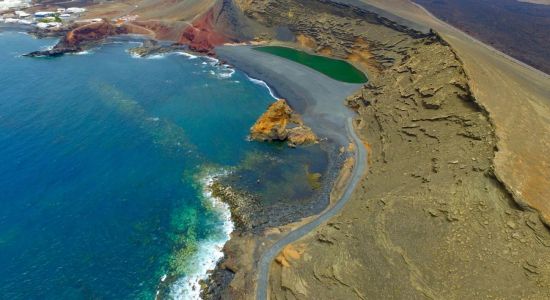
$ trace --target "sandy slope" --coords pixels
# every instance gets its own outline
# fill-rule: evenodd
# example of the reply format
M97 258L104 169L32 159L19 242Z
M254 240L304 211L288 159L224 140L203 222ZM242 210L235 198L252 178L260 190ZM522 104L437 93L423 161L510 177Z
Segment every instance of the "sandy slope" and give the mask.
M189 21L193 19L204 12L216 2L215 0L184 0L180 1L160 0L126 0L122 1L106 2L97 5L91 6L89 10L86 14L86 17L119 17L127 15L136 15L141 19L149 20L156 19L166 21Z
M123 17L129 17L138 21L133 23L146 28L155 32L155 38L163 40L171 40L176 41L180 39L182 33L196 17L200 16L215 4L217 0L184 0L180 1L162 0L125 0L121 1L112 1L99 3L88 7L88 11L83 16L83 18L106 18L112 20Z
M496 175L502 180L522 206L526 204L540 211L547 224L550 224L550 162L550 76L518 62L496 50L477 42L464 33L443 22L439 21L422 9L408 1L402 0L383 1L379 0L361 0L410 20L430 26L440 33L444 38L457 52L463 62L476 98L490 112L499 139L495 162Z

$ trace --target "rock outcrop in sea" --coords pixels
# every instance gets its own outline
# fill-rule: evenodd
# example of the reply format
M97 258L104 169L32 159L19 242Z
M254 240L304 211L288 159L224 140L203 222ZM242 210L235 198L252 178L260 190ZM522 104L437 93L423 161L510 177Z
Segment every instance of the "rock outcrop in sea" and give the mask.
M153 33L145 28L130 24L122 24L118 25L112 23L107 20L103 20L99 22L92 22L81 26L71 25L67 28L69 30L61 30L57 33L64 35L56 45L51 49L32 52L24 55L26 56L35 57L48 56L59 56L68 53L74 53L83 51L97 46L104 42L107 37L126 34L135 34L150 35Z
M278 99L275 103L271 104L267 110L256 122L251 128L250 133L251 140L264 141L286 141L289 146L293 147L297 145L301 145L314 143L318 142L318 138L308 126L304 125L303 121L299 115L293 111L284 99Z

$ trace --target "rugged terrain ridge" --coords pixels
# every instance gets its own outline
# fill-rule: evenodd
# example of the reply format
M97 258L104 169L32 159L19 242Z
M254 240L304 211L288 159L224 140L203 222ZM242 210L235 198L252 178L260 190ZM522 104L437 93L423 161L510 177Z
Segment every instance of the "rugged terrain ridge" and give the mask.
M346 59L368 71L370 80L360 93L348 99L348 105L359 113L357 124L369 150L370 171L361 187L341 214L302 240L292 245L272 267L270 286L272 299L399 298L439 298L514 297L549 298L550 268L544 262L549 259L550 234L535 212L518 207L512 196L495 177L492 169L497 140L490 118L471 93L468 79L460 60L446 42L436 34L403 28L347 3L336 1L296 1L254 0L234 2L246 16L263 25L268 30L258 33L263 40L276 40L279 32L290 31L294 37L282 43L326 55ZM251 285L242 283L255 280L240 268L231 268L240 279L219 287L215 293L205 293L206 298L252 298ZM246 263L255 263L249 252L238 252ZM228 251L231 261L235 263L234 251Z

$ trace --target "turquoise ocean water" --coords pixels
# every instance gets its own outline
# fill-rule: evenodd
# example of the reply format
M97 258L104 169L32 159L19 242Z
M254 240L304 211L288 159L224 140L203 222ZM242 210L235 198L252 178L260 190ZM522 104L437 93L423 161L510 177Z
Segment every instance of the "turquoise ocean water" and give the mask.
M142 59L134 58L125 51L133 45L126 43L113 43L80 55L68 55L57 58L24 58L22 54L55 44L55 39L35 39L22 33L2 32L0 39L0 299L153 299L159 288L170 298L194 298L198 293L197 282L221 255L221 248L232 228L227 208L204 192L204 187L213 175L225 172L238 165L253 153L275 157L287 155L291 150L285 147L247 141L248 129L273 99L265 87L250 80L242 73L223 66L217 66L213 60L179 53Z

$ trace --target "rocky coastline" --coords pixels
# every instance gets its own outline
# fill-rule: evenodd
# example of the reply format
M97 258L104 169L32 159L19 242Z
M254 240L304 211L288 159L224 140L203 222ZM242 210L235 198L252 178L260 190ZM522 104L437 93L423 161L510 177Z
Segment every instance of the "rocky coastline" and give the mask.
M314 191L306 202L298 201L294 203L287 201L266 205L263 196L246 188L239 188L242 177L238 171L215 178L210 188L213 196L228 204L231 212L231 217L235 227L230 239L223 248L224 257L210 273L208 279L201 283L203 289L200 296L204 299L218 299L228 297L234 298L245 297L249 294L240 291L242 285L250 289L254 289L254 281L250 281L255 275L255 268L258 260L265 247L277 240L279 235L290 230L304 221L322 212L331 202L333 198L334 187L342 185L343 170L348 170L352 168L348 161L353 152L343 150L325 142L321 142L329 155L329 164L325 173L312 176L312 187ZM253 168L259 169L272 166L261 160ZM233 290L230 286L238 284L239 290Z
M498 289L483 290L484 276L490 276L482 268L499 267L503 276L496 276L496 284L504 291L516 295L547 296L543 289L534 287L528 291L513 289L505 274L513 274L527 286L535 275L539 283L545 285L549 282L548 270L543 263L550 234L536 214L515 206L513 197L492 173L496 142L494 128L489 115L471 92L469 79L458 56L444 39L429 29L416 26L396 26L391 16L376 18L356 1L324 1L322 6L309 1L300 1L300 6L288 1L264 0L250 5L236 1L246 16L268 28L287 27L296 38L289 45L348 60L367 71L373 79L356 94L348 98L348 105L361 115L357 124L368 148L371 170L342 216L322 226L300 242L290 245L272 267L270 279L270 298L291 299L358 297L377 298L387 296L387 288L390 284L395 297L437 296L440 291L450 291L459 297L473 297L481 295L500 295ZM254 243L253 236L242 239L249 247L228 246L225 260L213 274L209 286L214 287L202 293L205 299L233 298L238 299L254 299L254 275L245 275L255 270L241 266L258 262L249 254L261 252L263 248ZM459 279L469 271L451 261L443 261L449 254L459 261L468 260L479 281L467 281L468 290L455 285L454 276L448 277L447 288L431 286L425 277L442 276L437 270L453 269ZM375 270L356 267L350 274L350 257L364 257L365 248L377 258L359 260L358 264L376 266ZM400 254L417 263L391 267L385 264L387 259L396 260ZM263 79L271 77L240 60L236 65ZM399 280L389 283L375 273L378 268L390 270ZM416 254L412 249L418 244L408 235L420 236L429 251ZM265 40L276 40L277 30L266 30ZM217 48L218 54L230 61L227 48ZM432 257L430 269L418 268ZM456 243L454 255L444 245ZM332 272L319 274L319 265ZM437 236L427 237L422 232L437 232ZM479 259L469 259L471 252L478 253ZM477 213L475 203L490 209L480 208L481 214ZM488 246L482 249L475 248L479 242ZM370 282L370 289L364 290L364 282ZM504 249L504 256L497 256L499 249ZM235 257L241 257L241 264L235 263ZM404 228L418 228L413 233ZM392 251L396 246L403 251ZM299 103L295 107L303 111ZM361 241L359 247L353 241Z
M60 41L50 49L35 51L23 55L31 57L54 57L72 53L82 52L102 45L110 38L119 36L134 35L139 35L145 38L150 37L144 42L144 46L136 50L137 54L149 55L155 52L170 52L184 47L180 45L173 44L171 47L159 46L157 41L154 40L154 33L145 28L131 24L115 24L108 20L105 19L82 24L78 23L70 23L59 29L54 30L44 29L33 27L28 30L28 33L40 38L49 37L60 37Z
M369 74L369 82L354 93L351 87L342 87L338 97L359 115L355 123L369 151L369 173L341 215L326 223L297 243L288 245L272 266L269 292L272 299L349 298L416 298L449 295L453 298L508 297L550 298L550 272L547 251L550 246L550 233L536 213L517 205L517 200L494 175L494 162L497 140L491 117L471 91L470 82L461 60L445 40L429 28L399 18L359 1L351 0L296 1L280 0L223 0L191 24L174 46L162 46L155 42L147 42L134 50L136 55L144 56L177 50L185 44L190 50L217 57L238 67L251 76L267 81L278 95L285 97L293 109L302 115L305 123L321 138L328 137L334 145L344 146L349 141L341 136L342 129L331 131L324 126L332 121L311 113L311 88L296 87L284 77L289 74L266 71L249 59L252 49L218 45L228 42L256 41L275 42L350 61ZM230 205L236 230L224 248L225 257L203 284L202 298L207 299L255 299L256 267L260 254L283 234L296 227L320 209L298 213L296 207L270 211L260 204L257 196L235 188L231 182L220 179L211 187L214 194ZM124 29L110 29L99 35L85 35L71 42L68 31L58 48L34 54L51 56L80 51L101 41L107 36L124 34ZM330 192L339 178L334 170L344 165L351 151L330 148L333 173L322 182L321 203L330 205ZM251 134L257 140L288 140L286 124ZM485 282L494 282L493 286L487 290ZM353 167L348 165L341 172Z

